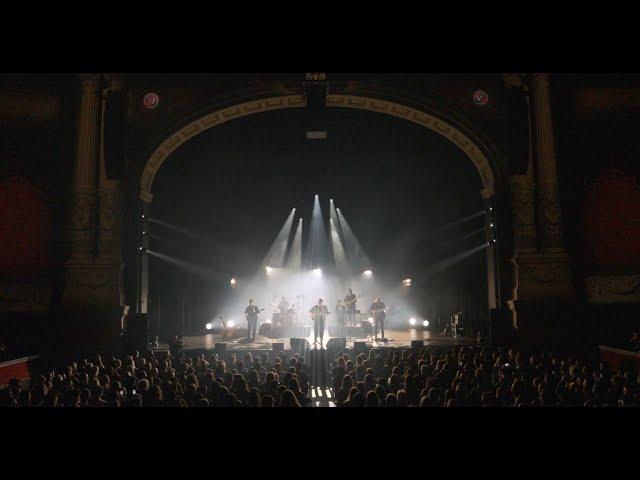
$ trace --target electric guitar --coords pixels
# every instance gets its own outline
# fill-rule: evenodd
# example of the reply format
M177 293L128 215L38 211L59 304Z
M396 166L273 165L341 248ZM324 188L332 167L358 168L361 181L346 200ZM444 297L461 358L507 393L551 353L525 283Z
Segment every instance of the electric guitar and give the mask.
M376 309L371 309L370 311L375 320L385 320L385 314L386 308Z
M261 312L265 310L265 308L261 308L263 309L258 309L256 313L255 314L257 318L257 315ZM248 318L250 314L251 313L245 313L245 315L247 318L248 320Z

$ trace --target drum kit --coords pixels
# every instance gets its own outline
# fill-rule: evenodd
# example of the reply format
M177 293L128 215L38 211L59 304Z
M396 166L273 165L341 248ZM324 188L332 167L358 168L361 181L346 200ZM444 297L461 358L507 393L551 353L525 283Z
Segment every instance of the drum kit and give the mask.
M280 312L273 312L272 315L271 324L275 327L281 327L286 328L294 326L297 316L297 312L295 308L289 308L284 315Z

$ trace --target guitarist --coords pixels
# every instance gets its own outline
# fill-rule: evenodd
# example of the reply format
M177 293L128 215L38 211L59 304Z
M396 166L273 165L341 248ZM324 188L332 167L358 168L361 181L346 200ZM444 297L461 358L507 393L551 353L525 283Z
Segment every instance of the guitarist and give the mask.
M255 338L257 327L258 314L261 310L254 303L254 299L249 299L249 304L245 310L245 315L247 319L248 325L248 338L255 341Z
M382 340L385 341L384 330L385 311L386 307L380 297L376 297L375 302L371 305L370 310L374 319L374 337L376 341L378 334L378 329L381 329Z
M355 320L355 316L357 297L349 287L348 292L343 301L343 303L345 310L345 319L349 325L353 325Z
M323 304L323 299L319 297L318 303L312 307L309 311L311 314L314 321L314 345L317 344L318 333L320 337L320 344L322 345L325 327L325 318L329 314L327 306Z

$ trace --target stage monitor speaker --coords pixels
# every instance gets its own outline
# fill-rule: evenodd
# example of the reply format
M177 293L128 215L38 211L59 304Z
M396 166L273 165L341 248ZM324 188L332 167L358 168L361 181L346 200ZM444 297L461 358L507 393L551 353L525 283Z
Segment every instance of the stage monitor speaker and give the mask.
M419 350L424 347L424 341L422 340L412 340L411 343L411 348L414 350Z
M275 352L280 352L284 351L284 342L275 342L273 343L272 344L272 350Z
M106 172L108 179L118 179L122 177L125 169L125 151L127 119L127 112L126 99L123 93L118 91L111 91L107 96L104 115L104 155Z
M146 351L149 344L149 321L148 314L144 313L137 313L133 314L129 314L126 318L126 324L125 339L126 347L131 351L135 350L142 351Z
M220 354L221 353L226 353L227 349L227 343L223 342L217 342L219 343L215 343L215 352Z
M342 337L333 337L327 342L326 349L330 351L340 352L344 352L346 348L346 338Z
M297 353L302 353L307 350L309 349L309 344L306 338L291 338L290 341L290 346L293 351Z
M354 349L356 354L362 353L366 353L368 349L367 348L367 343L363 341L358 341L354 342Z

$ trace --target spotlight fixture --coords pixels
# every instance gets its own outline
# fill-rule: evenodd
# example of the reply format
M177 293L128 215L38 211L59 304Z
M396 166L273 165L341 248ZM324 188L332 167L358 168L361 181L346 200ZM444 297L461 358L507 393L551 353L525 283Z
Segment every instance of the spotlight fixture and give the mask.
M322 270L319 268L315 268L317 269L312 270L312 274L317 277L320 277L322 274Z
M369 317L367 320L368 322L373 323L374 319L373 317Z
M404 287L410 287L412 283L412 279L411 278L407 278L403 280L402 283Z
M490 227L493 228L494 226L494 224L492 223L490 223Z
M267 324L271 324L272 322L272 320L270 319L266 319L264 323Z
M373 274L374 273L370 270L365 270L362 275L366 278L371 278Z
M424 320L422 323L423 327L427 327L429 326L429 322L428 320Z
M267 274L271 274L273 270L273 268L269 266L267 266L266 265L265 270Z
M237 285L237 281L235 277L233 279L232 277L230 281L230 285L233 289Z
M143 213L141 216L141 218L145 219L143 218L145 218L145 214Z
M234 328L235 326L235 322L233 320L229 320L227 323L228 328Z
M409 319L409 323L411 326L415 326L417 321L416 320L416 319L412 317L412 318Z
M212 330L213 326L212 323L209 322L208 324L207 322L205 326L206 330Z

